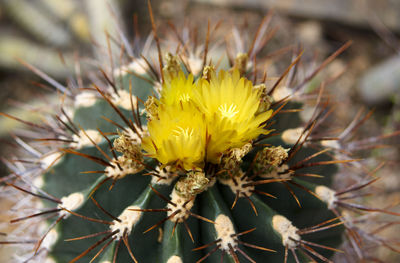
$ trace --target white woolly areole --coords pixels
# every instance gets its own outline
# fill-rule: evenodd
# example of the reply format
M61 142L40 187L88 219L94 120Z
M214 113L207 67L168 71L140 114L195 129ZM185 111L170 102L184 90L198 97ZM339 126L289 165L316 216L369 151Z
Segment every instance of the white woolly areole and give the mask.
M94 105L98 98L97 98L96 94L97 93L84 91L76 96L75 99L75 106L76 108L81 107L89 107L93 105Z
M171 256L168 260L167 263L183 263L182 259L178 256L174 255L175 256Z
M134 174L140 172L143 168L143 166L137 163L134 163L137 165L131 165L124 156L119 156L117 160L114 159L111 163L114 166L107 166L105 169L105 175L108 177L115 179L121 179L125 177L126 175L130 174ZM121 166L122 170L119 168L117 164Z
M336 207L336 203L334 202L338 201L338 199L335 191L325 186L318 186L315 188L315 192L316 194L322 201L326 203L329 209L332 209Z
M134 60L134 61L127 65L121 67L114 70L114 74L116 77L123 76L127 74L129 74L129 72L133 72L137 74L141 75L145 75L149 68L148 65L143 58L138 58Z
M183 220L185 220L189 217L189 213L188 212L190 211L194 204L194 197L191 201L187 202L188 200L178 194L174 188L170 196L171 198L171 202L177 205L175 206L171 205L173 204L168 203L167 208L169 208L168 215L169 216L179 210L179 211L175 216L170 219L173 222L183 222ZM186 202L188 203L184 206L183 206Z
M277 87L273 93L272 96L275 101L279 101L287 97L292 95L293 93L291 89L290 89L286 86L279 86L281 87Z
M283 132L281 137L283 141L287 144L291 144L294 145L302 134L304 129L301 127L297 127L299 128L288 129Z
M79 136L75 134L72 137L74 141L75 142L71 143L71 147L73 147L77 149L80 149L86 146L91 146L93 145L90 139L92 139L96 144L100 143L102 139L102 135L96 130L93 130L89 129L84 132L81 129L79 132Z
M52 229L46 236L42 243L42 247L48 249L46 250L50 250L55 243L57 242L58 238L58 234L56 230L54 229Z
M122 222L119 222L116 220L113 221L113 225L110 226L110 230L113 232L117 230L119 230L120 231L114 235L118 238L116 239L120 239L123 237L125 230L128 235L129 235L135 225L140 219L142 215L142 211L133 211L129 209L142 209L138 206L129 206L124 210L118 218Z
M53 152L55 153L52 153L42 157L40 161L41 167L41 168L45 170L49 168L59 162L61 158L62 154L63 153L57 152Z
M221 215L218 215L215 221L215 225L214 226L217 233L217 240L221 238L220 245L220 249L227 251L229 251L229 243L234 249L235 245L235 241L233 237L231 236L235 234L235 231L232 222L229 217L223 214L219 214Z
M73 116L74 112L74 108L69 106L65 106L64 108L65 114L63 114L60 116L59 116L61 120L67 123L69 122L69 118L67 117L72 116ZM64 136L59 136L62 137Z
M290 221L285 217L281 215L274 215L272 219L272 225L275 231L279 233L281 235L282 241L283 246L290 248L288 249L293 249L297 247L297 243L294 241L300 241L301 239L300 235L296 233L298 232L298 228L292 225L291 221Z
M118 91L118 95L113 89L110 90L111 96L111 101L116 105L126 110L132 110L132 104L134 109L136 108L137 99L135 96L131 96L131 94L127 91L123 89L119 89ZM131 101L130 97L132 97L132 103L131 105Z
M239 191L239 197L244 197L246 194L248 197L252 195L252 191L253 191L255 187L251 185L247 186L243 186L246 184L252 182L247 180L249 179L246 177L242 178L244 174L243 171L239 171L239 175L234 177L235 181L232 178L224 179L219 178L219 182L230 187L231 191L235 194Z
M44 181L42 176L37 176L33 181L33 185L38 188L42 188L44 185Z
M61 200L61 204L58 205L58 208L62 209L66 209L70 211L73 211L79 208L83 203L85 199L84 195L83 194L79 192L75 192L65 197L62 197ZM62 210L59 212L60 216L68 217L70 214L68 211Z

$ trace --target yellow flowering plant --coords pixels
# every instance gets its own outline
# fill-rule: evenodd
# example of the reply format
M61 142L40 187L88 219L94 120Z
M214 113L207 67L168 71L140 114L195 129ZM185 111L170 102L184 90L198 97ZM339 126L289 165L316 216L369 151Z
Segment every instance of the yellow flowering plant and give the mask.
M357 212L367 221L371 218L369 211L381 215L400 216L391 209L378 209L359 203L357 197L366 195L365 190L377 180L371 174L355 156L358 150L373 147L370 143L400 134L396 132L368 140L351 141L356 130L365 120L360 114L338 137L324 128L332 107L323 92L325 84L308 93L306 86L326 65L347 48L346 44L305 77L296 73L304 64L300 63L302 53L292 49L294 58L280 76L273 78L260 74L267 66L255 57L272 35L264 33L272 16L265 17L247 51L236 50L236 58L229 56L231 50L222 52L230 63L225 66L209 53L212 33L209 26L203 50L199 50L197 44L175 28L173 35L177 35L175 54L166 52L151 15L157 59L136 55L124 37L121 41L121 65L116 69L112 65L100 71L97 78L81 79L81 71L68 89L36 69L39 74L65 94L54 116L45 115L40 125L5 114L29 127L28 138L14 137L29 158L4 160L12 172L1 181L4 185L0 194L22 200L11 213L14 226L29 219L29 226L22 224L16 227L16 233L29 233L32 239L0 232L0 245L21 245L20 257L11 262L59 263L88 262L114 263L141 262L179 263L188 262L229 263L248 262L329 262L344 250L359 260L370 260L368 252L361 247L360 240L386 246L389 242L362 229ZM338 189L332 181L351 181L357 182ZM303 110L310 113L308 119L298 113ZM41 211L29 214L33 206ZM389 249L396 250L391 243Z

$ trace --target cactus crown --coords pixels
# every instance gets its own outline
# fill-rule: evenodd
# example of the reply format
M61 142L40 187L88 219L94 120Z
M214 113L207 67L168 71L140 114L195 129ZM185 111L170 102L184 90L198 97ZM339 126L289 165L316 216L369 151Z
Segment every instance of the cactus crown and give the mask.
M269 132L263 128L271 114L272 110L267 110L263 112L258 112L261 96L260 92L254 88L251 82L243 77L241 78L238 70L234 70L232 74L221 70L218 75L212 71L209 81L201 77L197 83L193 83L193 76L186 77L182 71L178 71L177 77L173 77L163 85L160 100L156 102L156 107L152 108L152 114L148 121L148 136L144 137L142 147L151 157L155 158L163 165L170 165L187 170L203 169L207 162L219 164L223 154L234 148L240 148L246 143L256 138L261 134L265 134ZM149 100L153 101L158 99L150 98ZM169 68L168 64L165 69Z

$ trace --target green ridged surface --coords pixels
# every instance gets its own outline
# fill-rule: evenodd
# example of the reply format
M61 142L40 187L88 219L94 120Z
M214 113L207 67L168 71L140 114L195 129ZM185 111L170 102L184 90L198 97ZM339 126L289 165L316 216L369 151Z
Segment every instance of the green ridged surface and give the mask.
M270 198L253 194L250 198L257 210L257 216L245 198L240 198L232 211L230 208L234 200L234 195L228 187L217 182L214 186L197 196L195 204L191 211L212 220L222 213L229 217L233 223L237 233L256 227L255 231L239 237L239 239L252 244L276 250L276 253L240 246L248 255L258 262L283 262L284 252L280 235L273 230L271 221L274 214L284 215L299 228L312 226L334 217L323 202L293 185L292 188L302 204L301 209L287 189L280 182L257 186L256 189L275 195L277 199ZM196 262L214 247L195 252L191 251L197 247L215 241L216 235L214 224L190 217L187 221L196 242L192 242L183 224L178 224L172 236L174 223L170 221L144 234L143 232L167 216L167 212L145 212L129 237L129 243L135 256L139 262L167 262L172 255L182 256L183 262ZM111 221L88 197L89 191L106 176L99 174L82 174L81 172L93 170L104 170L104 166L77 155L68 154L44 175L45 185L42 189L59 198L75 192L83 192L87 199L83 206L75 212L89 217ZM111 182L107 182L96 191L93 196L102 207L117 218L127 206L145 203L142 208L166 208L167 204L150 189L151 177L145 174L147 170L137 174L128 175L117 181L113 189L109 190ZM65 239L88 235L107 230L107 225L87 221L75 216L71 216L57 226L59 237L50 254L56 261L62 263L70 261L92 245L103 236L65 243ZM105 116L125 126L118 115L105 101L100 100L92 106L78 109L75 113L74 122L78 123L86 129L94 129L98 127L104 131L115 131L116 127L103 120L99 122L100 116ZM313 187L320 184L329 185L337 169L335 164L304 169L300 172L316 173L326 176L321 179L296 179L297 183ZM306 240L335 247L341 242L342 229L337 228L312 235L307 235ZM279 120L275 127L277 129L297 127L301 122L297 113L279 115L274 118ZM132 76L134 94L144 101L151 92L151 87L140 79ZM96 262L112 261L117 241L115 241L98 257ZM132 261L124 244L121 242L118 252L117 262L123 263ZM309 148L303 148L288 165L295 163L317 151ZM168 198L174 186L173 182L170 186L153 184L156 189ZM80 152L103 158L100 152L92 145L79 150ZM264 141L268 144L290 148L277 136ZM242 166L245 171L256 151L261 149L256 148L245 158ZM204 262L219 262L222 251L217 251ZM86 255L78 262L89 262L101 246ZM110 157L111 155L107 142L103 139L99 145ZM321 155L311 161L331 160L328 155ZM223 262L234 262L232 257L226 253ZM324 256L331 256L331 252L315 249ZM121 110L127 118L131 118L131 112ZM241 263L247 261L243 256L237 253ZM290 255L288 262L295 262ZM150 165L154 166L154 162L146 161ZM299 105L291 105L290 107L299 107ZM130 82L125 80L125 84Z

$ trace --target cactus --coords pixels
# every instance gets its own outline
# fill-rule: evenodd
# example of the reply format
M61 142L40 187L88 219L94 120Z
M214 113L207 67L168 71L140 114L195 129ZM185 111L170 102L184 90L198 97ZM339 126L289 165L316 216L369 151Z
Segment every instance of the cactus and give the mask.
M306 93L307 85L322 68L348 47L347 43L304 78L293 75L300 66L301 53L295 51L292 62L273 85L266 85L266 75L262 76L255 58L269 37L262 34L269 20L269 15L263 22L248 51L237 50L237 55L226 67L208 53L212 32L209 25L203 51L197 53L195 43L180 36L175 54L163 49L153 21L153 34L157 50L158 62L150 58L128 56L122 60L126 65L103 69L93 83L86 83L80 79L76 82L79 88L67 88L47 76L46 80L65 94L56 113L38 124L19 119L30 129L21 136L34 137L34 141L26 142L19 136L14 139L30 156L4 161L13 172L2 179L5 193L17 197L23 196L41 209L33 212L22 204L10 223L27 223L8 235L0 244L21 244L24 260L43 262L188 262L332 262L333 253L345 253L350 257L369 260L370 254L362 249L361 239L397 251L395 246L375 233L362 230L355 211L367 219L372 213L399 216L391 207L379 209L366 206L359 198L376 182L375 170L367 171L355 155L358 150L373 146L376 141L397 135L399 132L352 142L351 137L366 119L359 115L339 136L333 136L326 127L331 107L323 92L324 83L314 92ZM305 121L300 112L316 101L311 118ZM28 239L22 234L27 228L34 239ZM334 181L342 180L340 188L335 188Z

